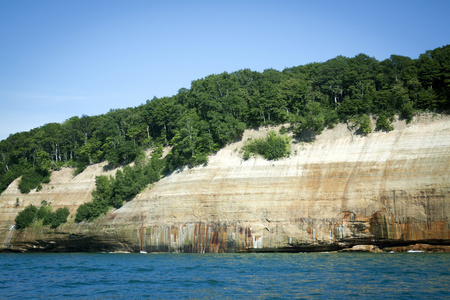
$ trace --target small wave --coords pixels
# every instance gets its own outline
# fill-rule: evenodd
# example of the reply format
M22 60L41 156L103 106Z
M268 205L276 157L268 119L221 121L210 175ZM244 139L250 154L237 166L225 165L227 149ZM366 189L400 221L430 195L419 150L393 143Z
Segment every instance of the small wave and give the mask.
M210 280L206 280L205 283L211 286L220 286L223 284L220 281L212 279L208 279Z
M141 268L137 268L136 271L139 272L150 272L154 271L154 268L150 267L152 268L145 268L139 267Z
M411 253L423 253L426 251L420 250L409 250L406 252Z

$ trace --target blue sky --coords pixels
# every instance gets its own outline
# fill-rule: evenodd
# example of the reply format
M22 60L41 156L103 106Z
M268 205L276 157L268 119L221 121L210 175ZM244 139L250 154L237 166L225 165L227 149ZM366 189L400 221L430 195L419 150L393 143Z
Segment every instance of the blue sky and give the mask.
M154 97L173 96L181 87L189 88L191 81L213 74L247 68L257 71L272 68L279 70L312 62L322 62L340 55L351 57L361 53L383 60L394 54L417 58L421 53L450 43L450 0L334 1L309 0L245 1L207 1L71 0L0 0L0 140L7 138L10 134L31 129L52 122L62 122L73 116L104 114L113 108L135 107Z

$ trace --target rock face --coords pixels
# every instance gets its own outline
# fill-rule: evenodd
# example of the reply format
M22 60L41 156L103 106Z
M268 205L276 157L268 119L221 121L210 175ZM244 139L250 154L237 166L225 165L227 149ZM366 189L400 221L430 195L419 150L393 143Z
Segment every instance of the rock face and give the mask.
M351 248L346 248L340 251L343 252L366 252L375 253L379 253L383 252L376 246L372 245L356 245Z
M95 175L105 174L101 166L93 166L74 178L69 168L54 172L50 183L41 191L23 195L17 190L17 180L0 196L0 240L4 250L97 251L235 252L240 251L307 251L338 250L360 244L371 245L381 248L420 243L450 245L450 117L426 115L415 119L408 126L402 121L396 121L392 132L376 132L364 137L353 134L351 128L342 123L331 130L327 130L312 143L293 142L290 157L277 161L266 161L261 158L254 158L244 161L239 152L243 142L231 144L210 158L207 165L174 172L124 205L93 222L77 224L70 221L56 230L33 228L20 232L11 229L16 214L29 204L39 205L42 200L51 201L54 207L68 206L73 214L79 205L91 199L90 193L95 187ZM243 139L265 135L270 129L246 130ZM19 207L14 206L18 197Z

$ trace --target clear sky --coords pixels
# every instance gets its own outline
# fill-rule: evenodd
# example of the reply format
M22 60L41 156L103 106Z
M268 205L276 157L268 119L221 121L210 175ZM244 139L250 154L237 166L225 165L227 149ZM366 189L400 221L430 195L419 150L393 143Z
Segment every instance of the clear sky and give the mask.
M104 114L113 108L135 107L154 97L173 96L181 87L190 88L191 81L215 74L247 68L256 71L272 68L279 70L312 62L322 62L340 55L351 57L361 53L383 60L394 54L417 58L421 53L450 43L450 0L373 0L331 1L311 0L205 1L73 0L0 0L0 140L7 138L10 134L31 129L52 122L62 122L73 116Z

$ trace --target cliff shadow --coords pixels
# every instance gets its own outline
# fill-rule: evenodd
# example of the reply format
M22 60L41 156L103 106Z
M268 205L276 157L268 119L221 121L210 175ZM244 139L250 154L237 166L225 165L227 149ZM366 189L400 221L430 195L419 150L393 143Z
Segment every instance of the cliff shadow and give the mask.
M302 142L309 142L307 143L313 142L316 140L317 134L314 130L310 129L305 129L299 134L295 134L294 133L293 138L297 143Z
M103 166L103 168L102 168L104 172L106 172L114 170L116 167L117 166L115 166L110 163L106 164L108 165Z

